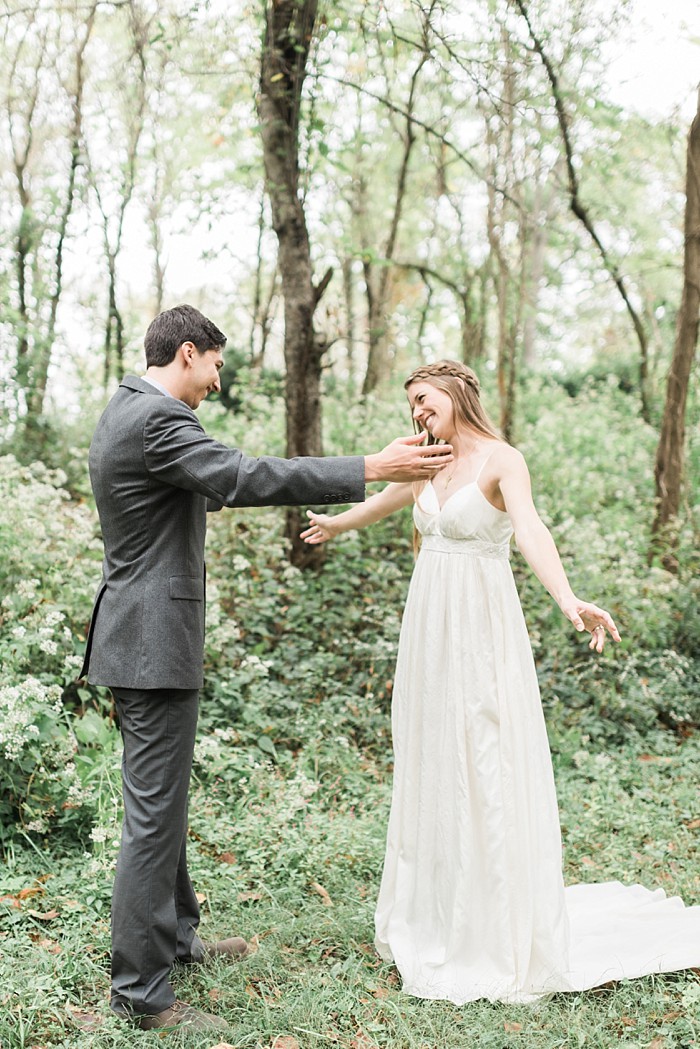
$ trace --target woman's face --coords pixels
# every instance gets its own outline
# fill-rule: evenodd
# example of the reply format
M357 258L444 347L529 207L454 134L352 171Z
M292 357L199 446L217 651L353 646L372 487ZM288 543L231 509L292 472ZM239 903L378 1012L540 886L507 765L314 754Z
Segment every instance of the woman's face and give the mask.
M422 429L426 430L436 438L448 441L455 432L454 409L450 395L421 379L410 385L407 390L408 399L413 414L413 418Z

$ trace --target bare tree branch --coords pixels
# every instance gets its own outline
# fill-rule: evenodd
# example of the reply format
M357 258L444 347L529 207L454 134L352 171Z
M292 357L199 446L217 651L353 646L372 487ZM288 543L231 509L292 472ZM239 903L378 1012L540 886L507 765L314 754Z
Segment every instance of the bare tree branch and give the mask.
M484 184L493 188L496 193L517 207L521 206L503 188L495 185L486 173L462 150L442 132L419 118L413 113L393 102L388 98L372 91L362 85L343 78L324 73L321 77L352 89L361 94L371 98L383 105L391 111L407 120L415 127L422 129L426 134L440 142L468 167Z
M540 38L534 30L525 0L512 0L525 22L534 47L542 62L550 84L564 149L571 210L584 226L599 252L605 268L615 283L631 318L640 348L640 390L643 418L649 423L650 417L647 393L648 353L648 337L641 319L631 301L622 275L617 265L610 257L597 232L587 209L581 200L580 185L575 166L569 119L567 115L558 76Z

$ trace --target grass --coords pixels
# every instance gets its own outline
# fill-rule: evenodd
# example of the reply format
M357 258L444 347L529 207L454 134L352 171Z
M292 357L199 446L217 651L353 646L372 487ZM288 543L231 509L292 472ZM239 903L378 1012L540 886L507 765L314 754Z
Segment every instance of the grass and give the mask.
M341 777L314 783L294 765L284 775L268 764L252 771L243 795L221 775L217 790L204 782L193 785L191 863L196 886L203 894L203 934L210 938L239 932L257 939L257 953L238 966L222 961L176 971L174 980L178 996L226 1018L232 1027L224 1042L240 1049L385 1049L488 1049L622 1046L626 1049L689 1049L700 1044L700 973L690 972L642 979L587 993L556 996L532 1006L509 1006L480 1002L461 1007L403 996L394 969L378 960L371 946L373 904L377 889L389 795L389 780L380 768L347 761ZM0 888L0 1042L1 1049L71 1049L161 1045L158 1034L135 1032L111 1016L108 1006L109 891L113 850L108 843L91 858L78 848L66 851L30 842L7 852ZM692 903L700 903L697 784L700 779L700 739L694 735L680 742L663 732L608 754L587 753L579 738L553 733L553 745L565 843L567 881L619 879L660 886ZM102 1019L97 1031L81 1032L70 1020L69 1010L96 1010ZM171 1034L167 1044L213 1048L220 1038Z

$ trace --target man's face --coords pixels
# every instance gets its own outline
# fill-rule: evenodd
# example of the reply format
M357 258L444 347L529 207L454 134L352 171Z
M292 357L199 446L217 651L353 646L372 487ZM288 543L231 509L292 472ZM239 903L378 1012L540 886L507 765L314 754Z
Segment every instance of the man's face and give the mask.
M196 409L204 398L211 392L221 390L219 373L224 363L222 349L219 347L199 353L196 347L192 346L192 351L188 356L189 366L187 374L186 389L182 399L191 409Z

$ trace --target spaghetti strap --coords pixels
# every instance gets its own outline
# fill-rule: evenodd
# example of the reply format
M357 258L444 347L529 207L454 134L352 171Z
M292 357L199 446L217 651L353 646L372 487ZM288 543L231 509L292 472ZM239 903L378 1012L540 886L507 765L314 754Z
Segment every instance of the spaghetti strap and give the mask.
M475 478L475 483L478 482L480 476L484 468L491 457L493 453L493 451L489 453L479 469Z

